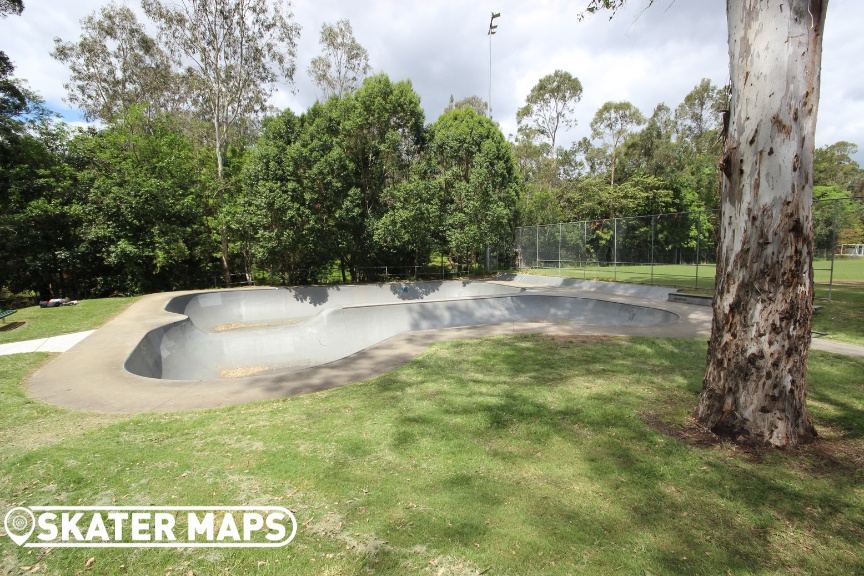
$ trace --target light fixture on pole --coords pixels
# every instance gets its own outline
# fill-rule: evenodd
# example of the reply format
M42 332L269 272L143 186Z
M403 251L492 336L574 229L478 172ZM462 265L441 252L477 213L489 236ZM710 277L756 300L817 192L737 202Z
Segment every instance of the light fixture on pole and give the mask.
M488 110L489 118L492 119L492 35L496 34L497 28L498 26L494 24L494 20L502 15L501 14L492 12L488 29L487 34L489 37L489 91Z

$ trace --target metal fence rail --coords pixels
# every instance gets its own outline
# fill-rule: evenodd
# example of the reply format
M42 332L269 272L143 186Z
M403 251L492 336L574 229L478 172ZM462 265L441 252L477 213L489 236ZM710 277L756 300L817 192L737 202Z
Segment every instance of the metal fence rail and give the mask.
M579 278L654 284L698 290L713 291L715 278L717 245L715 231L719 213L715 211L693 211L655 215L601 219L523 227L517 228L515 236L516 267L537 273ZM818 297L831 299L838 285L864 291L864 198L842 198L814 202L814 280Z

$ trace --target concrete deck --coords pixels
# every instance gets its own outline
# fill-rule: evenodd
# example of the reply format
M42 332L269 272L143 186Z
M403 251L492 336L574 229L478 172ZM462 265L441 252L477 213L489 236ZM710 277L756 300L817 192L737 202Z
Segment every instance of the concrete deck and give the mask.
M668 312L675 315L674 321L652 325L583 325L566 322L502 322L488 325L424 330L398 334L343 358L310 368L294 368L263 375L236 378L172 379L145 377L128 372L124 365L148 333L186 321L187 316L178 314L178 297L188 295L191 301L199 292L153 294L143 298L34 374L28 383L32 397L66 408L109 413L133 413L211 408L234 405L314 392L344 385L387 372L413 359L431 343L446 340L482 337L497 334L529 333L704 338L710 337L710 308L666 301L670 289L516 275L492 282L474 284L495 284L499 299L510 293L589 299ZM859 352L864 358L864 348L841 345L849 353ZM346 304L335 297L331 302L336 310ZM825 340L814 340L814 348L820 349ZM248 289L213 293L227 295ZM175 312L165 311L169 304ZM398 298L403 292L393 290Z

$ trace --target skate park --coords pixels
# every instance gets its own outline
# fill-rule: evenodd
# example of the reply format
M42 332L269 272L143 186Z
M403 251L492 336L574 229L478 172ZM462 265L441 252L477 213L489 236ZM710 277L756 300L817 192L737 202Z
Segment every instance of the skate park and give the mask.
M482 281L401 282L372 285L282 288L259 288L149 295L34 374L29 386L32 397L71 409L125 413L210 408L304 394L347 384L388 371L419 355L431 342L524 332L563 334L704 337L709 336L710 307L668 301L674 289L513 274Z

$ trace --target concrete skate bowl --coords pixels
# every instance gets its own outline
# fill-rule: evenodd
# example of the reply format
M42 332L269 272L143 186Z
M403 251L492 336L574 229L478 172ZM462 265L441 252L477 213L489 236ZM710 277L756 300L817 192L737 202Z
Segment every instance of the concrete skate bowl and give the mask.
M319 366L347 357L402 333L510 323L566 323L613 326L650 326L676 322L679 316L666 310L599 299L550 294L535 290L486 282L447 281L357 286L249 290L190 294L173 298L164 309L186 317L174 323L152 330L146 334L125 362L126 370L142 377L172 380L210 380L287 372Z

